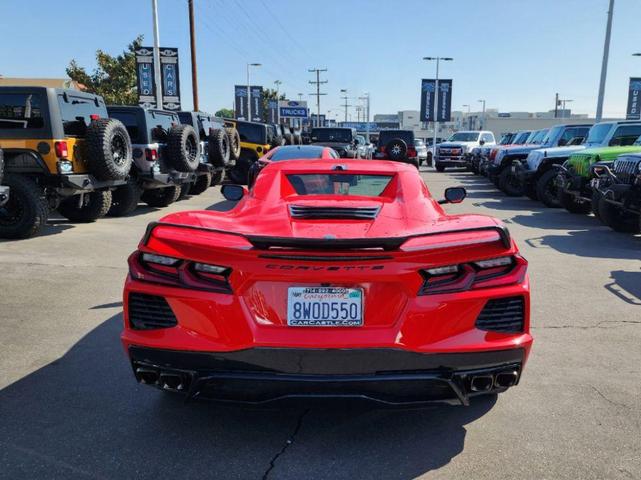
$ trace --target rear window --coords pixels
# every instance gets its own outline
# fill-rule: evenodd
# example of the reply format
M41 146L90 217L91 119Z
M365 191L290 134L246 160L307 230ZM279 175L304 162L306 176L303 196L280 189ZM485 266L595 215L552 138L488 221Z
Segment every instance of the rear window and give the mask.
M312 142L343 142L350 143L353 139L352 134L352 130L347 128L314 128L311 132L311 138Z
M267 130L266 125L238 122L236 126L237 130L238 130L241 141L249 143L261 144L262 145L267 143Z
M292 146L290 147L281 147L276 149L273 154L269 157L271 161L278 161L296 159L317 159L322 158L324 147L302 146Z
M19 93L15 94L9 93L2 93L0 96L0 129L39 129L44 127L44 123L43 112L41 108L41 99L40 95L36 94Z
M136 144L140 144L144 143L144 142L141 136L141 131L138 125L136 112L124 111L115 111L111 110L109 113L110 117L114 118L122 122L127 130L131 139L132 143Z
M410 145L414 145L414 132L412 131L386 130L388 131L383 130L379 134L378 146L384 146L393 139L399 138L403 140L406 144Z
M91 121L91 116L97 116L101 118L106 118L109 116L103 100L98 97L88 97L70 94L64 95L59 93L58 100L63 126L64 132L66 136L79 137L85 136L87 127Z
M612 138L609 143L609 145L614 146L628 146L634 144L637 139L641 134L641 125L626 125L618 127L614 133Z
M150 136L153 142L166 142L166 133L170 130L173 125L180 123L179 118L174 114L154 111L150 113L151 117L149 120Z
M367 175L345 174L291 174L286 176L298 195L343 195L376 197L380 196L387 186L393 177L393 175Z

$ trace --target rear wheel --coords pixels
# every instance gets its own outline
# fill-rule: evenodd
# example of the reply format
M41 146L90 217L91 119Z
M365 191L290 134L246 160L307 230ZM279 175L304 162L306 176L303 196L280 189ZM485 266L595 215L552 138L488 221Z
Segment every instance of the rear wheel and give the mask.
M196 170L200 161L199 154L199 146L195 131L190 125L174 125L168 133L167 142L167 149L170 161L176 170L183 172L192 172Z
M165 207L175 202L178 198L181 192L181 188L178 186L170 186L172 187L167 187L149 190L145 191L142 196L142 200L150 206L160 208Z
M514 197L521 196L523 195L523 186L515 175L513 175L509 166L503 169L499 177L499 187L506 195Z
M9 199L6 204L0 207L0 238L21 239L32 237L37 234L46 223L49 212L49 207L43 192L37 184L30 178L14 174L6 174L3 184L10 187Z
M229 151L231 160L236 161L240 157L241 149L241 142L239 133L236 128L225 128L229 141Z
M215 186L221 183L223 179L225 174L225 170L218 170L220 171L215 171L212 175L211 179L210 186Z
M92 121L87 129L86 137L87 155L85 160L89 170L100 180L115 180L124 179L129 173L132 162L132 147L129 135L125 127L119 120L111 118L101 118Z
M599 216L603 222L617 232L628 233L639 233L641 226L639 215L627 211L607 201L602 197L599 202Z
M191 183L183 183L179 188L179 195L177 199L178 200L183 200L187 198L191 193L191 189L193 185L193 183L189 182Z
M191 187L190 192L191 195L198 195L206 191L209 187L211 183L212 179L212 174L208 172L198 176L195 182Z
M582 214L586 214L590 212L592 207L591 203L578 201L575 196L563 191L559 195L559 199L561 206L571 213Z
M73 222L84 223L90 223L105 216L111 207L112 196L110 191L94 191L70 197L63 200L58 207L58 212L63 216Z
M125 216L132 212L136 209L141 197L142 192L137 183L131 182L117 188L112 193L112 197L111 206L107 214L108 216L117 217Z
M231 154L230 141L228 134L224 129L212 129L208 141L208 157L211 164L217 167L224 167L229 163Z
M559 191L556 182L556 178L558 174L557 170L553 168L544 173L538 180L536 190L539 200L548 207L553 208L558 208L561 206L559 198Z

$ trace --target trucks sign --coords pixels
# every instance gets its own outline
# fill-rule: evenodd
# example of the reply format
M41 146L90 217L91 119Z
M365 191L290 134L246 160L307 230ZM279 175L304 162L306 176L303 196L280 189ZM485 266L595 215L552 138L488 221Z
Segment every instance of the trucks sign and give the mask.
M307 101L300 101L280 100L279 103L279 114L280 118L307 118L308 114Z

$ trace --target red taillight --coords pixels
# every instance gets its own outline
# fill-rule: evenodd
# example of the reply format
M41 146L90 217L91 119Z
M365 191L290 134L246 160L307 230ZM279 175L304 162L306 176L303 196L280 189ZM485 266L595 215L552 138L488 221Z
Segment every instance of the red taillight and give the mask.
M145 149L145 156L147 161L156 161L158 158L158 153L156 149Z
M56 157L61 158L67 158L68 156L68 149L67 142L65 141L57 141L54 145Z
M504 257L477 262L471 262L462 264L421 270L424 281L418 295L424 295L459 292L472 289L493 287L518 283L523 281L527 268L527 261L519 255ZM491 262L504 259L510 262L502 265L495 265Z
M90 114L90 119L93 120L97 120L101 118L99 114Z

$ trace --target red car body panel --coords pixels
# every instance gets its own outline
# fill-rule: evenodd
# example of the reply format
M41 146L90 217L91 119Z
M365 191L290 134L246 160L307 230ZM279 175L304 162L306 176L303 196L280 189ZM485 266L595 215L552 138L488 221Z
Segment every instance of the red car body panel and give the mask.
M151 228L130 260L130 274L125 282L123 343L126 349L139 348L206 353L237 352L263 348L312 349L390 349L423 354L477 354L483 352L520 351L519 376L533 341L529 331L529 283L526 272L527 263L519 255L515 241L501 236L502 226L495 218L479 215L447 215L431 195L414 167L396 162L340 159L333 162L293 161L272 163L263 169L252 190L229 212L192 211L170 214ZM292 327L287 324L288 287L296 286L331 286L363 289L363 325L356 327ZM187 266L195 262L231 268L226 280L231 290L221 292L190 288L190 273L180 282L157 283L139 256L144 252L179 259ZM298 195L288 179L288 175L337 172L343 174L392 176L381 195L374 197L332 194ZM477 272L467 287L453 292L418 294L427 283L423 272L430 268L466 264L510 256L515 260L507 273L486 278ZM131 327L129 297L133 292L164 297L177 319L176 327L144 330ZM475 322L490 299L523 298L522 326L517 333L478 329ZM377 207L378 214L375 220L291 218L290 205L334 207ZM394 248L322 248L338 242L376 242L380 239L402 239ZM312 241L315 248L262 245L269 242Z

